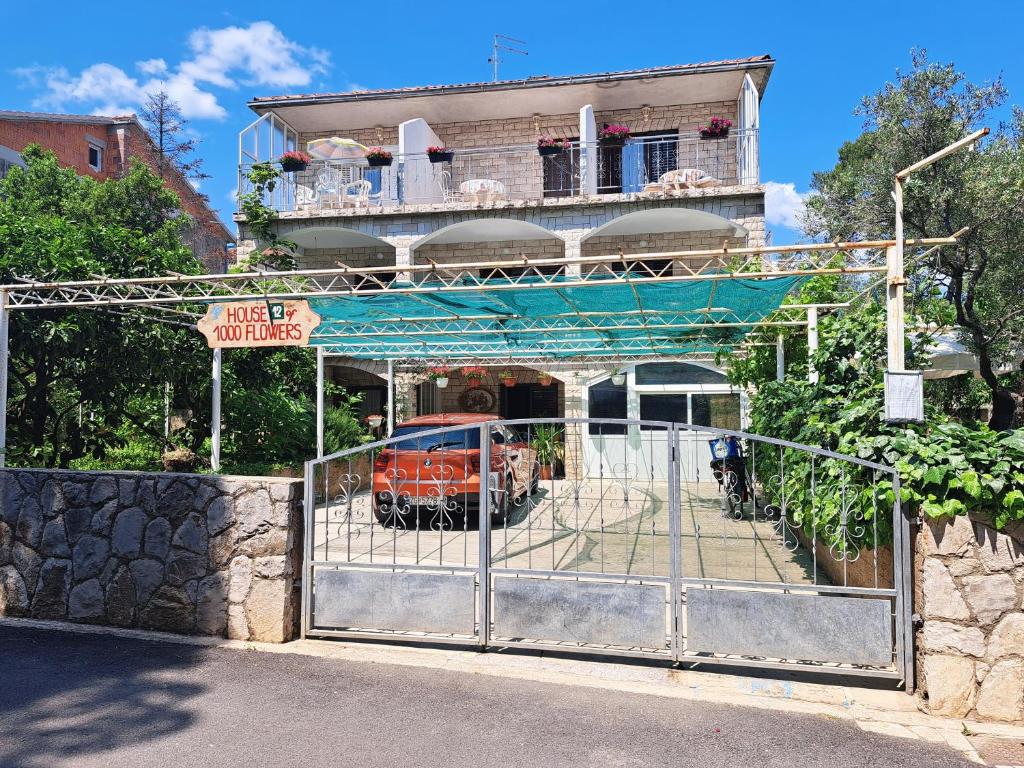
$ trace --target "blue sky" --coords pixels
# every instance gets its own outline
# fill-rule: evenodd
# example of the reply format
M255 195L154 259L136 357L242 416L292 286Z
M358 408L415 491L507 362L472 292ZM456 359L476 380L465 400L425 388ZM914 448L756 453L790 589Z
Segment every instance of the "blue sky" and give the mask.
M953 61L977 82L1002 75L1014 102L1024 103L1024 72L1019 35L1024 25L1024 2L989 3L973 14L962 3L930 2L785 3L703 2L590 3L578 6L546 2L420 4L394 1L381 6L319 2L192 2L135 4L120 29L110 13L96 14L94 5L67 3L41 21L39 5L21 0L0 3L0 28L8 30L0 54L0 108L95 113L134 111L146 91L162 81L190 117L211 177L201 189L229 223L236 177L237 132L253 119L244 102L251 96L488 80L490 36L497 31L527 41L528 57L509 56L502 68L502 78L628 69L771 53L778 61L762 103L762 180L771 183L767 215L777 243L794 241L798 234L787 228L814 171L833 166L840 144L858 135L862 121L852 113L861 97L876 90L900 68L908 67L911 47L925 47L934 61Z

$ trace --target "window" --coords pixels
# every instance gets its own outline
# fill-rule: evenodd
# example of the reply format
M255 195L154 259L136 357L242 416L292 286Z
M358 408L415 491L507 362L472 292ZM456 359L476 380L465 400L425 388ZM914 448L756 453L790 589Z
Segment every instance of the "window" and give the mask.
M740 431L740 398L738 394L714 394L710 395L694 394L692 398L692 424L697 425Z
M580 194L580 150L577 143L567 151L558 154L542 156L543 184L543 197L556 197L571 196ZM566 141L578 142L577 137Z
M627 419L627 394L625 385L613 385L609 378L590 387L588 391L588 413L590 419ZM599 435L626 434L626 425L595 424L588 424L590 435Z
M90 143L88 146L88 164L91 169L98 172L102 171L103 149L98 146Z
M598 192L603 194L627 192L639 192L645 184L657 182L662 174L678 168L678 131L657 131L632 134L631 139L622 147L599 147L598 153L599 157Z
M727 384L727 378L721 373L699 366L688 363L650 363L636 366L636 385L666 385L689 384Z
M670 394L662 395L639 395L640 420L653 421L662 421L684 423L688 422L688 406L686 394ZM640 429L647 430L659 430L665 428L643 424Z

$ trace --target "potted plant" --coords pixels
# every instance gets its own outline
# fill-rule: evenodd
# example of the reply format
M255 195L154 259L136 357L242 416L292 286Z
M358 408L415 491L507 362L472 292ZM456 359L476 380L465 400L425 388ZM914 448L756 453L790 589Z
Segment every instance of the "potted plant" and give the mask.
M544 156L560 154L564 152L568 149L569 143L567 140L548 136L541 136L537 142L537 146L539 155Z
M449 381L450 368L446 366L434 366L428 369L428 376L435 384L439 388L447 388Z
M284 153L279 159L283 172L301 172L306 170L312 158L306 153L299 151L290 151Z
M631 135L631 131L627 126L620 124L609 124L605 123L600 130L598 134L599 141L602 145L609 146L622 146Z
M727 137L732 124L730 120L724 118L712 117L709 124L700 128L699 131L701 139L715 139Z
M562 429L556 424L539 424L533 428L530 446L535 451L537 460L540 466L540 479L549 481L555 475L555 464L563 459L564 447L562 440Z
M380 147L371 147L365 154L366 161L370 167L382 167L391 166L393 161L393 157L392 153Z
M616 386L620 386L624 384L626 380L626 372L617 369L611 373L611 383Z
M516 384L516 374L510 370L506 369L499 372L498 377L504 386L508 388L514 387Z
M375 413L367 415L366 420L369 426L373 429L377 429L382 425L384 417L380 414Z
M538 376L538 383L542 386L546 387L551 385L553 379L551 375L546 373L540 373Z
M446 147L442 146L429 146L426 151L430 163L451 162L454 155L454 151L450 150Z
M479 387L486 377L486 369L480 366L466 366L461 369L462 376L467 382L470 388Z

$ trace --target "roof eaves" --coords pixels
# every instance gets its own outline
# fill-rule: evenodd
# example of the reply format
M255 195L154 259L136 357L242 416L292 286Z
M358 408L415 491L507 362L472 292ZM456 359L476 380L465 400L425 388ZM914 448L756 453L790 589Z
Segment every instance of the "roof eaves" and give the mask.
M578 75L533 77L525 79L494 82L481 82L331 93L286 95L267 97L255 97L247 103L252 110L279 106L296 106L308 104L368 101L383 99L522 89L529 88L606 82L711 72L761 68L771 69L776 62L768 53L756 57L612 72Z

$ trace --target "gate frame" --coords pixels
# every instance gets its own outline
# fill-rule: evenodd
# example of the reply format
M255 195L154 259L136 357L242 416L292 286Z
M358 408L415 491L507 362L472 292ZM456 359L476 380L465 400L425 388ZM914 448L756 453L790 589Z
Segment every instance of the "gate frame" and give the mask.
M312 636L409 640L384 631L318 629L312 626L312 601L314 568L334 566L394 570L475 573L477 584L476 607L479 619L474 637L427 636L429 643L476 645L482 652L491 646L492 577L518 575L590 580L600 582L633 580L669 586L668 653L567 646L554 642L531 642L501 641L500 647L524 647L599 655L663 659L679 664L702 664L806 671L842 676L862 676L899 680L909 694L914 691L913 631L911 617L911 539L909 518L902 510L899 472L893 467L812 446L746 432L673 422L621 419L565 418L507 420L496 418L477 425L451 425L421 432L423 436L470 429L480 429L481 489L479 504L478 564L474 566L346 563L339 561L318 562L314 558L316 495L314 485L316 466L388 446L395 438L384 439L307 461L304 472L304 534L301 637ZM787 448L862 466L888 476L893 485L892 525L893 581L892 589L689 577L683 576L681 540L680 433L703 432ZM490 563L492 526L490 516L491 499L490 436L492 427L549 424L584 426L594 423L635 427L643 425L665 427L668 450L668 511L670 540L668 576L495 567ZM768 589L783 593L810 592L893 598L893 633L891 642L895 658L893 669L821 666L740 657L688 656L683 650L684 589L689 585Z

